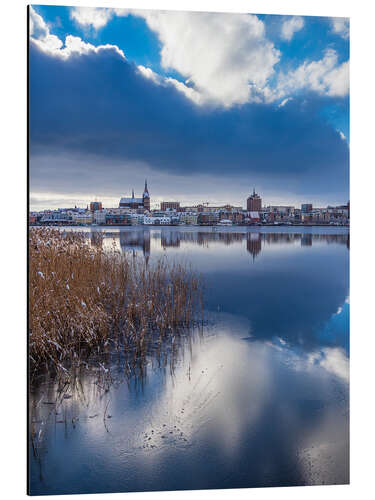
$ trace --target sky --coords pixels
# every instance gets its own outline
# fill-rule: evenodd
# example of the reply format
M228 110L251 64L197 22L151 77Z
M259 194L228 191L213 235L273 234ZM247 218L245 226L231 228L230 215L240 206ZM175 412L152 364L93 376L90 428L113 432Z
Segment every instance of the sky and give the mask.
M120 196L141 195L146 177L153 208L162 200L176 200L187 205L201 203L243 205L255 186L265 205L295 205L310 202L317 206L345 204L349 197L349 19L341 18L88 8L34 5L29 9L29 153L31 210L88 205L89 201L100 200L106 208L118 206Z

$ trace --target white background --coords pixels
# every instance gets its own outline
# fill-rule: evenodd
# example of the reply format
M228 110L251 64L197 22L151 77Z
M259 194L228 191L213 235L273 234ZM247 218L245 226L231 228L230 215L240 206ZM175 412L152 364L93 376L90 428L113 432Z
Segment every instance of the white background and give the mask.
M374 381L374 342L375 332L373 312L374 306L375 209L374 154L374 96L375 92L374 49L375 20L373 2L360 1L306 0L242 0L168 0L96 1L51 2L40 0L43 4L179 9L261 13L336 16L351 16L351 217L351 485L286 488L127 494L126 498L149 499L219 499L231 497L242 499L250 496L255 499L334 498L375 498L374 443L375 396ZM0 357L1 375L0 403L1 407L0 446L0 490L4 499L24 498L26 488L26 207L26 2L22 0L6 0L1 3L0 61L1 191L1 279L0 283L1 329ZM112 498L107 495L95 495L95 499ZM82 494L81 499L93 498Z

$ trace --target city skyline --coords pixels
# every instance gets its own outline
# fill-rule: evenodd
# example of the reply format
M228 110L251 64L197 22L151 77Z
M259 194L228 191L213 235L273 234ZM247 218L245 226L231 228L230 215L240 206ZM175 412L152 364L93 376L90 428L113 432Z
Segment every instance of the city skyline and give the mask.
M226 203L214 206L208 202L201 202L197 205L183 206L179 200L163 200L155 211L152 207L152 191L149 192L147 178L145 181L142 196L136 196L134 187L130 196L123 196L119 199L118 206L104 207L102 201L96 200L87 204L86 209L77 206L41 211L29 211L29 224L80 225L117 225L121 226L148 225L192 225L196 226L213 225L277 225L281 224L292 225L310 224L337 225L348 225L350 217L350 203L339 206L313 207L313 203L303 203L299 208L294 206L264 205L261 195L254 188L245 201L245 207Z
M315 206L342 205L348 201L349 143L349 21L343 18L144 11L138 10L33 6L30 10L30 159L30 209L37 210L70 206L74 201L83 207L97 197L106 206L115 206L117 200L147 177L154 187L153 203L177 199L183 204L196 204L202 201L214 204L235 203L245 198L254 184L267 204L294 205L310 202ZM182 48L173 34L173 28L188 24L192 27ZM224 21L232 29L222 30ZM219 30L223 33L221 37L212 36Z
M265 201L262 193L258 193L254 186L241 201L229 196L229 198L236 200L232 203L227 200L222 200L218 203L203 200L203 198L197 200L193 203L186 202L182 196L182 199L174 198L167 198L153 195L151 197L147 189L148 182L145 178L145 187L142 195L140 195L141 190L137 190L132 187L131 193L127 192L123 193L117 198L110 198L111 202L113 199L113 205L106 204L103 199L108 201L108 198L98 196L92 197L88 197L86 202L80 204L76 199L71 199L71 204L64 207L47 206L42 208L33 208L30 202L30 212L47 211L51 210L76 208L83 209L87 208L94 203L100 203L100 210L104 209L129 208L141 208L145 193L147 192L148 203L144 210L159 210L164 211L173 208L182 209L192 206L198 207L203 206L211 207L215 205L222 207L228 206L235 207L240 207L245 211L258 211L268 207L284 206L300 209L305 205L311 205L311 208L321 208L342 206L346 206L349 200L345 203L339 204L330 203L318 206L303 199L301 203L277 203L273 200ZM126 202L129 202L133 199L139 206L130 207ZM252 201L254 197L257 201L255 206ZM163 209L163 204L169 207ZM171 206L176 204L176 208Z

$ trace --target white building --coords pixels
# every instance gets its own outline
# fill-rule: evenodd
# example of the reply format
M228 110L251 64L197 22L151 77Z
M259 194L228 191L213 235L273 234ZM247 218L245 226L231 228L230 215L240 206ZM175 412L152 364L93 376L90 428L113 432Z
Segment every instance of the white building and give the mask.
M105 225L106 224L106 220L107 210L96 210L94 213L94 222L97 224L101 225Z
M170 225L171 221L171 218L166 216L156 216L158 217L147 216L145 215L143 220L143 224L148 225Z
M223 219L219 221L217 225L224 226L229 226L233 225L232 221L228 219Z
M93 219L91 213L76 213L78 214L74 214L72 218L75 223L78 224L91 224Z

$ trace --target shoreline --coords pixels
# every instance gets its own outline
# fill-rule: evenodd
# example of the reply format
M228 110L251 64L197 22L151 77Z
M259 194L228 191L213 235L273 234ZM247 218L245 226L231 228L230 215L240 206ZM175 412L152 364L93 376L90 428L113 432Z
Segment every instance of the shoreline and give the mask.
M122 225L108 225L90 224L86 225L76 224L29 224L29 227L62 227L85 228L135 228L139 227L146 228L148 227L153 228L181 228L179 227L188 228L209 228L207 227L223 229L224 228L251 228L255 229L260 228L305 228L305 227L341 229L345 228L350 229L350 225L312 224L285 224L281 223L279 224L259 224L247 225L235 224L231 225L209 224L175 224L177 225L169 224L140 224L130 225L126 224Z

